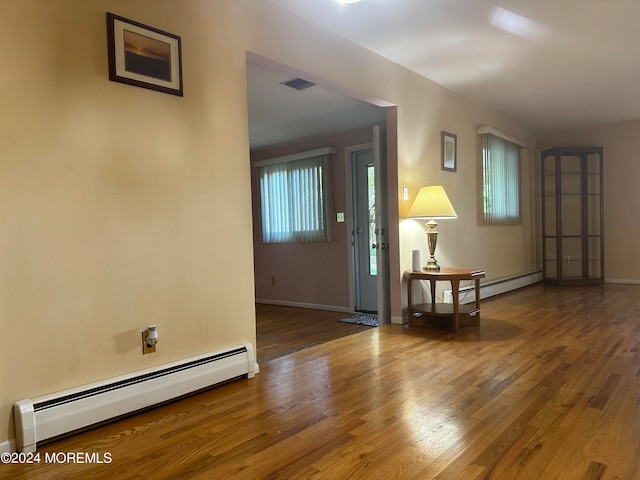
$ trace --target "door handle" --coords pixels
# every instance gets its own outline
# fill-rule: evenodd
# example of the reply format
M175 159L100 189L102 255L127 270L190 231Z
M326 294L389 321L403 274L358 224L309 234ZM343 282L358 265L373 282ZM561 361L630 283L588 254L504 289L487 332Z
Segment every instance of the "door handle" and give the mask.
M378 248L377 247L377 245L378 244L375 243L371 244L371 248L374 249Z

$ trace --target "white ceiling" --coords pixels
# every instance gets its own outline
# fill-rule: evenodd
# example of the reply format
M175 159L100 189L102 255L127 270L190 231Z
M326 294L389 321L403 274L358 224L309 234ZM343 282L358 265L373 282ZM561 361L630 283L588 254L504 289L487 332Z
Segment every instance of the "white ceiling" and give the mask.
M341 4L334 0L269 0L433 80L467 98L518 119L542 131L565 127L597 125L640 118L640 62L638 58L640 43L640 0L456 0L366 0L352 4ZM257 95L251 95L252 81L257 88L258 80L250 78L249 88L254 134L276 135L275 125L257 126L266 116L278 116L280 127L303 127L296 119L286 117L287 102L274 95L267 104L257 106ZM330 110L338 108L336 103L328 102L317 123L326 124ZM319 93L319 86L294 94Z
M247 79L250 145L252 149L283 144L298 140L340 132L354 130L366 125L385 123L385 112L382 108L317 85L304 90L299 91L280 84L299 77L286 69L271 69L249 62L247 66Z

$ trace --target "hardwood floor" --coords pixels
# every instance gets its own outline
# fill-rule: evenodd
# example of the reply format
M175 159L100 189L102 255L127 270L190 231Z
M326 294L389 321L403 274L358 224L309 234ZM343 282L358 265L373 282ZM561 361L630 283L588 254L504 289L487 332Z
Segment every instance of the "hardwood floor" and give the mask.
M361 325L340 322L338 320L351 316L349 313L262 304L256 304L257 323L257 342L256 353L259 363L268 361L279 356L355 333L361 332L373 328Z
M532 479L640 480L640 286L548 287L537 285L483 302L480 327L464 327L458 335L443 329L389 325L365 330L262 363L261 373L253 379L237 381L180 401L41 447L40 452L110 453L110 464L76 464L0 465L1 479L358 479L436 479L441 480Z

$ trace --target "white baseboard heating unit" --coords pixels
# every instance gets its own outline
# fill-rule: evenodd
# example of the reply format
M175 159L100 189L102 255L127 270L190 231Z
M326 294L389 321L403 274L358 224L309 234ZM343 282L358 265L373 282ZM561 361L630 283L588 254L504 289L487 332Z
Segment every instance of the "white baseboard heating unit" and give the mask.
M253 346L248 343L225 350L202 355L126 375L41 397L19 401L14 404L14 410L17 450L24 452L35 452L37 443L65 434L195 392L238 377L253 378L258 369Z
M542 281L542 271L538 271L497 280L487 283L481 284L480 293L480 298L483 299L511 291ZM464 287L460 287L459 292L460 298L459 303L463 304L475 302L475 289L473 284ZM443 303L453 303L453 297L450 289L443 292Z

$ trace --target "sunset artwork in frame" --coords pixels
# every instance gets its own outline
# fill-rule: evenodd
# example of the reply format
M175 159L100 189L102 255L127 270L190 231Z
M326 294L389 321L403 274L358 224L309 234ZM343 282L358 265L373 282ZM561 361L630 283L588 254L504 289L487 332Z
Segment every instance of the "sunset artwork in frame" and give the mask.
M110 80L179 96L183 96L183 90L181 56L181 40L179 36L127 19L111 13L107 13L107 31L109 76Z

